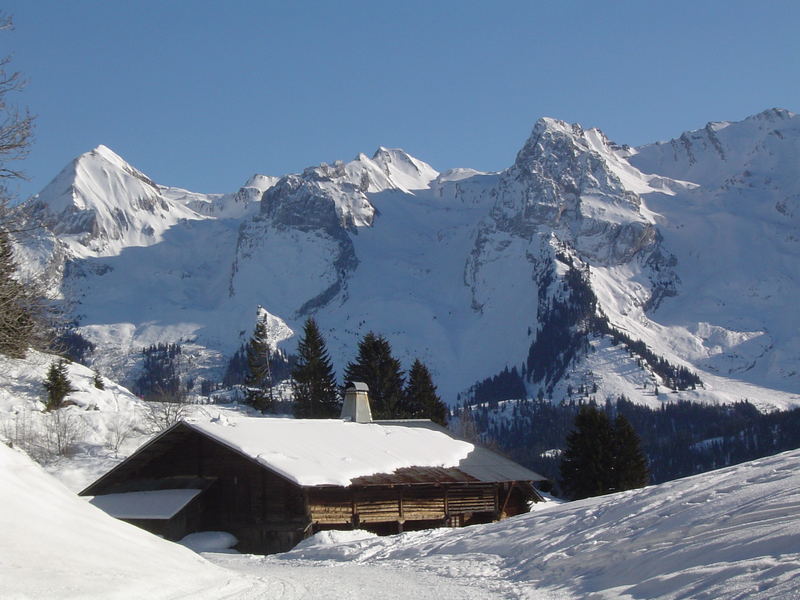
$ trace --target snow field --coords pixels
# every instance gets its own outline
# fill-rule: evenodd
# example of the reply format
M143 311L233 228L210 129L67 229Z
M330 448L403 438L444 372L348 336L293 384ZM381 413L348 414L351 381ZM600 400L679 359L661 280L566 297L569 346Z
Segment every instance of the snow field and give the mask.
M800 451L794 451L740 465L639 490L557 505L496 523L452 530L441 529L331 544L326 540L310 541L283 555L259 557L208 555L215 563L248 573L268 574L284 581L283 599L336 597L328 586L343 585L342 597L365 598L376 593L383 598L406 598L411 591L433 599L417 586L422 583L443 598L610 599L748 598L759 600L800 597ZM308 584L314 580L326 583L321 590ZM439 588L449 578L455 586ZM363 585L361 595L353 585Z

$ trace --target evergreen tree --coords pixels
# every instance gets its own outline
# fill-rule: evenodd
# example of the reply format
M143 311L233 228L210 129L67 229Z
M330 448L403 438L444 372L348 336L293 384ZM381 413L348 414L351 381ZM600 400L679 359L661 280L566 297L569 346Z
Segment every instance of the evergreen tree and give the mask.
M566 446L561 463L561 486L567 497L574 500L608 493L614 489L613 464L615 451L613 430L606 414L592 405L582 406L575 418L573 431L567 435Z
M32 309L36 302L29 290L20 282L15 277L16 268L10 238L7 232L0 229L0 353L15 358L23 358L28 348L32 343L35 325L34 313Z
M293 411L296 418L335 418L340 415L341 410L335 376L325 342L314 319L310 317L305 322L303 335L298 344L297 361L295 367L292 371Z
M66 396L70 393L76 391L71 385L69 380L66 360L61 359L51 364L43 384L47 393L46 410L48 411L60 409Z
M404 416L408 418L427 418L443 426L447 425L447 408L438 395L429 370L420 360L416 358L409 372L403 407Z
M649 477L647 460L641 449L640 439L629 422L621 413L617 415L614 425L614 467L615 489L620 491L644 487L648 484Z
M649 477L646 459L641 449L639 438L626 418L619 414L612 425L606 413L589 404L581 408L575 419L574 429L567 437L567 447L562 458L561 467L562 488L570 499L577 499L647 486Z
M359 343L358 355L355 361L348 364L345 373L345 383L357 381L366 383L369 387L372 416L376 419L390 419L399 417L398 410L402 408L403 394L403 377L399 361L392 357L390 343L382 336L369 331Z
M248 373L247 356L246 344L242 344L240 347L229 360L222 382L224 386L229 387L243 384Z
M248 343L246 349L248 372L244 383L247 387L246 398L247 403L264 413L272 409L274 405L272 382L270 367L270 356L271 350L268 339L266 320L266 313L259 307L255 330Z
M181 345L172 343L158 343L142 349L143 360L141 373L134 383L134 390L145 399L151 401L171 402L182 396L180 373Z

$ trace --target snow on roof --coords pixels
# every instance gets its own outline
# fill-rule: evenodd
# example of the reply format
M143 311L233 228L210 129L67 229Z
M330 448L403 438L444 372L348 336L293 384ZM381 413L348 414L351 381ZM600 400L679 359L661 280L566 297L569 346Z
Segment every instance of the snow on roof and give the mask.
M113 517L124 519L170 519L182 509L195 497L202 491L198 489L165 489L163 490L141 491L109 494L96 496L89 502Z
M235 449L302 486L329 485L348 486L354 478L383 473L391 473L404 467L457 467L475 448L472 444L455 439L445 433L426 428L372 423L357 423L331 419L231 418L227 423L211 422L194 422L185 424Z

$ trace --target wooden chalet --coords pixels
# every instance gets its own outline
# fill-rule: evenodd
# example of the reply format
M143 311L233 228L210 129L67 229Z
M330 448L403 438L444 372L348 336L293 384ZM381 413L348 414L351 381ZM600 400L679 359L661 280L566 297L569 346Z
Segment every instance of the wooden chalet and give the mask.
M80 493L93 496L92 502L110 514L174 541L196 531L228 531L237 537L239 551L265 554L286 551L319 530L361 528L385 535L406 530L490 522L527 511L531 502L542 500L531 483L545 478L495 453L452 437L447 430L426 420L371 422L364 384L358 384L347 391L342 419L304 420L274 418L244 418L214 423L180 422L161 433Z

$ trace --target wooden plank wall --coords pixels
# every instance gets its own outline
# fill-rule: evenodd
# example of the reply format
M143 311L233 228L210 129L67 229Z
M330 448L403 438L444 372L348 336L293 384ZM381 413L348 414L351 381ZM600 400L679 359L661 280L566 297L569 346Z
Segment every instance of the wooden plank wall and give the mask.
M311 523L322 525L333 525L420 521L444 521L452 516L479 513L497 515L499 510L496 484L476 484L466 485L462 484L449 486L439 485L375 486L360 488L308 488L308 506Z
M181 443L172 445L164 454L137 469L133 476L142 479L154 479L179 475L215 477L217 481L202 494L203 513L194 530L215 530L228 531L239 539L238 550L245 552L268 553L286 551L303 539L310 523L307 513L302 489L234 451L199 434L192 432L182 437Z

